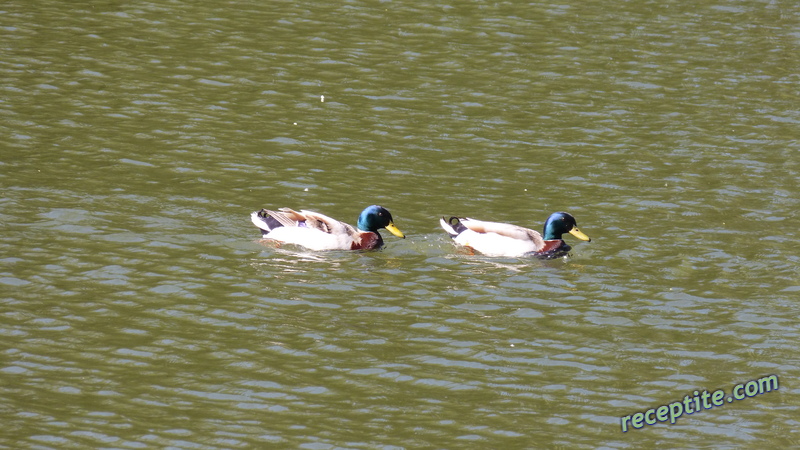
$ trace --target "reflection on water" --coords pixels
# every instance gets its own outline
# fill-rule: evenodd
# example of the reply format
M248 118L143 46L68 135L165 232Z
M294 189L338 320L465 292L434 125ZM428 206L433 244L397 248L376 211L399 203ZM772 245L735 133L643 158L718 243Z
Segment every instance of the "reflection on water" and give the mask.
M11 447L395 448L676 447L713 438L715 447L742 447L757 441L776 448L796 446L791 433L800 403L789 389L622 434L619 418L703 390L713 391L772 373L788 381L798 377L796 293L798 289L796 95L796 4L672 4L515 5L479 2L456 6L335 3L310 7L289 2L96 5L10 2L0 16L5 34L0 137L1 299L1 445ZM264 243L246 216L264 205L293 205L355 220L365 203L386 205L407 237L374 252L314 252ZM570 210L593 238L591 244L569 239L572 256L551 261L471 255L454 245L438 226L439 216L473 216L537 229L554 210Z

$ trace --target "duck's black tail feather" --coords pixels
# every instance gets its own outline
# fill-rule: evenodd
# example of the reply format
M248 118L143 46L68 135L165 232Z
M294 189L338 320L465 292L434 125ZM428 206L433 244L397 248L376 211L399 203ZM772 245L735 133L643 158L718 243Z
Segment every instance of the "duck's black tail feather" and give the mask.
M467 229L461 222L458 217L453 216L448 219L444 217L441 218L440 223L442 227L450 236L454 238Z
M283 226L279 221L270 215L268 210L262 208L262 210L251 213L251 222L261 230L263 236L267 234L276 228Z

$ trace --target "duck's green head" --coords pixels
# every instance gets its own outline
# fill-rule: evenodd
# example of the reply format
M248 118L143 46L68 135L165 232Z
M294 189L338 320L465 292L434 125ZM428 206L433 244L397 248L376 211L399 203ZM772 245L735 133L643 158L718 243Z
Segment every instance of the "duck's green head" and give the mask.
M571 215L565 212L557 212L550 215L544 226L544 240L562 239L562 234L567 233L571 234L579 239L586 241L592 241L589 237L578 229L575 218Z
M372 205L363 210L358 219L357 224L357 228L363 231L376 232L381 228L385 228L394 235L401 238L405 237L403 233L393 224L393 220L390 212L386 209L380 206Z

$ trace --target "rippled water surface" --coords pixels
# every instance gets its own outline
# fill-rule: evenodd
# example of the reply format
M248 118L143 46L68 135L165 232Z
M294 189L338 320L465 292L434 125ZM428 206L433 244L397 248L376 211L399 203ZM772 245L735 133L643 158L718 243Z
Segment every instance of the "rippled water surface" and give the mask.
M12 448L792 448L800 445L800 380L798 141L800 118L800 5L787 1L614 2L552 3L508 2L70 2L9 0L0 7L0 224L0 445ZM378 203L390 209L406 240L383 233L388 246L378 253L312 252L263 244L247 215L261 207L311 209L353 223L364 206ZM571 211L592 243L568 238L573 256L554 261L474 256L456 248L438 226L439 216L462 215L540 228L551 211ZM696 391L724 389L768 375L780 377L779 390L623 433L620 418L680 400Z

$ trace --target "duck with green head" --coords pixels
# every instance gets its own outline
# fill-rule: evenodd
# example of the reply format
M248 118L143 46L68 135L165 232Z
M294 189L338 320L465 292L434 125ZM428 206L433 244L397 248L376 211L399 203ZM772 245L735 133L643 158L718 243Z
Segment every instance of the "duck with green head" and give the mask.
M386 209L377 205L372 205L363 210L358 219L356 227L315 212L303 210L298 212L288 208L281 208L277 211L264 209L251 213L251 222L262 231L262 238L282 243L295 244L313 250L368 250L383 247L383 239L377 230L384 229L403 239L405 235L394 225L391 213Z
M488 256L507 256L511 257L526 256L533 256L543 259L549 259L566 256L571 248L562 238L563 234L568 233L584 241L591 241L589 237L578 229L575 218L566 212L557 212L550 215L544 226L544 236L534 230L510 224L504 223L481 221L468 218L451 217L447 221L443 216L440 220L440 225L453 239L456 243L470 248Z

